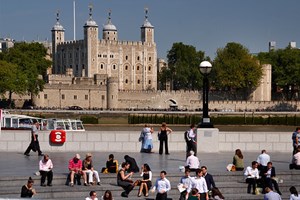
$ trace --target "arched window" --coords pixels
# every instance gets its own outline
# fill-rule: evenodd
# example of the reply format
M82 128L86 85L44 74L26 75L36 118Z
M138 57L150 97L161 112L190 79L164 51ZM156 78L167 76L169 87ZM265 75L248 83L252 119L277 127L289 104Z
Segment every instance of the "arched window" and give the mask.
M137 80L137 83L140 84L140 80Z
M126 85L128 83L128 79L126 79L125 81Z

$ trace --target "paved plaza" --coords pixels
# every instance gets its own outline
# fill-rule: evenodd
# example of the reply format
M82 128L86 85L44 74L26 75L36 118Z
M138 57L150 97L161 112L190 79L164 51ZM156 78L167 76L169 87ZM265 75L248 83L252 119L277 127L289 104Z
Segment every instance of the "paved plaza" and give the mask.
M0 152L0 177L9 176L32 176L38 169L38 163L41 158L36 154L38 153L31 152L29 157L23 155L23 151L21 152ZM124 159L124 155L128 155L135 158L139 166L144 163L148 163L154 173L158 172L165 169L168 172L179 172L179 166L184 165L185 159L185 152L170 152L170 155L159 155L157 152L149 154L143 153L128 153L112 152L120 164ZM219 153L204 153L198 152L197 157L200 159L201 165L206 165L211 174L226 171L227 164L231 163L234 152L230 153L229 152ZM43 152L49 154L54 164L54 174L64 174L68 172L68 161L74 156L75 152ZM291 160L292 153L268 152L275 167L277 172L282 171L289 171L288 167ZM99 171L105 164L109 154L109 152L92 152L95 169ZM244 157L245 167L249 165L259 155L261 150L257 150L257 152L244 152ZM83 160L87 152L78 152Z

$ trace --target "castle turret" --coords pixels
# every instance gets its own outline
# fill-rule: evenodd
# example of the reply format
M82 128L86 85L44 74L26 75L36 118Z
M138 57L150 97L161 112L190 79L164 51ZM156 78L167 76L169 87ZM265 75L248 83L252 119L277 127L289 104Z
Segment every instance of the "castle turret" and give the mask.
M112 24L111 19L111 11L109 11L109 15L107 23L103 26L103 39L106 40L112 40L117 41L118 39L117 29L115 25Z
M89 18L86 22L84 26L84 40L86 52L86 57L84 58L86 65L83 65L81 69L78 73L81 77L82 76L84 75L88 77L93 77L93 74L97 73L96 72L97 65L98 45L98 26L96 22L92 19L92 6L89 6L90 13L89 14Z
M143 42L147 42L154 43L154 26L152 26L148 19L148 10L146 7L145 12L145 19L143 25L141 27L141 41Z
M110 109L114 109L118 108L118 78L116 77L109 77L107 81L107 108Z
M51 31L52 33L52 56L53 64L52 73L55 74L62 73L61 67L59 63L58 64L57 53L57 45L65 40L64 37L65 30L61 24L59 22L59 12L58 10L56 19L56 23L53 27Z

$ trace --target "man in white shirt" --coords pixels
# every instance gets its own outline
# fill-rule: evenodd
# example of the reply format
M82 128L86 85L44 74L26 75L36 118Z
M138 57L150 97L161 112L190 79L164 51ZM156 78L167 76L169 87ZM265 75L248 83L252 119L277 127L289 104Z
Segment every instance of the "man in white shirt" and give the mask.
M196 178L195 176L192 180L192 188L196 188L197 189L199 194L200 194L200 200L209 200L208 190L205 178L203 178L203 173L201 169L197 169L199 170L196 170Z
M85 198L85 200L98 200L97 196L96 191L90 191L89 195L91 196Z
M258 156L257 160L258 166L258 170L260 171L266 169L268 161L269 163L270 161L270 157L267 153L266 150L262 150L260 155Z
M52 162L50 158L49 160L49 155L45 154L42 160L40 160L39 164L39 168L41 176L41 186L46 187L45 180L47 176L47 184L48 186L52 186L53 173L52 171L53 167L53 163Z
M190 127L190 128L187 132L187 136L185 136L186 138L187 149L185 150L187 150L186 154L187 152L187 158L190 151L194 151L196 157L197 146L196 139L197 136L195 132L196 127L195 124L191 124Z
M190 151L190 155L187 159L185 165L186 168L190 169L190 171L195 171L199 168L200 164L199 159L195 156L194 155L194 151Z
M258 178L259 180L259 172L257 168L258 167L258 163L255 161L253 161L252 164L252 166L248 166L245 171L244 174L246 178L246 183L248 183L247 193L250 193L251 191L251 186L253 187L253 191L252 194L255 194L256 186L256 182Z
M156 189L157 191L156 200L167 200L167 192L170 191L171 187L170 182L166 177L166 171L161 171L160 174L160 178L157 179L155 184L152 190L153 193Z

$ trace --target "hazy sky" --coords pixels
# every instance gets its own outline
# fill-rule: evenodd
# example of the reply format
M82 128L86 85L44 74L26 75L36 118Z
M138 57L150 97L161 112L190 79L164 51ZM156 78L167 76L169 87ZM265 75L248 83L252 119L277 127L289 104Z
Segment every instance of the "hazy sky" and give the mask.
M119 40L129 41L135 41L140 40L140 28L144 20L144 8L149 7L149 20L155 28L155 40L157 44L158 57L166 58L167 51L171 49L173 42L180 42L194 46L199 50L206 52L207 55L213 58L217 49L223 47L229 42L236 42L240 43L249 49L251 53L255 53L264 51L268 51L268 41L276 41L277 48L283 48L287 46L290 41L298 42L297 46L300 46L300 0L180 0L76 0L76 39L83 39L83 26L89 16L89 3L93 4L93 18L99 26L99 38L102 37L102 25L106 23L109 9L112 9L112 22L117 27ZM73 40L73 0L0 0L0 37L10 37L18 41L25 39L26 41L51 39L51 29L56 21L56 11L60 9L60 22L65 29L65 40Z

